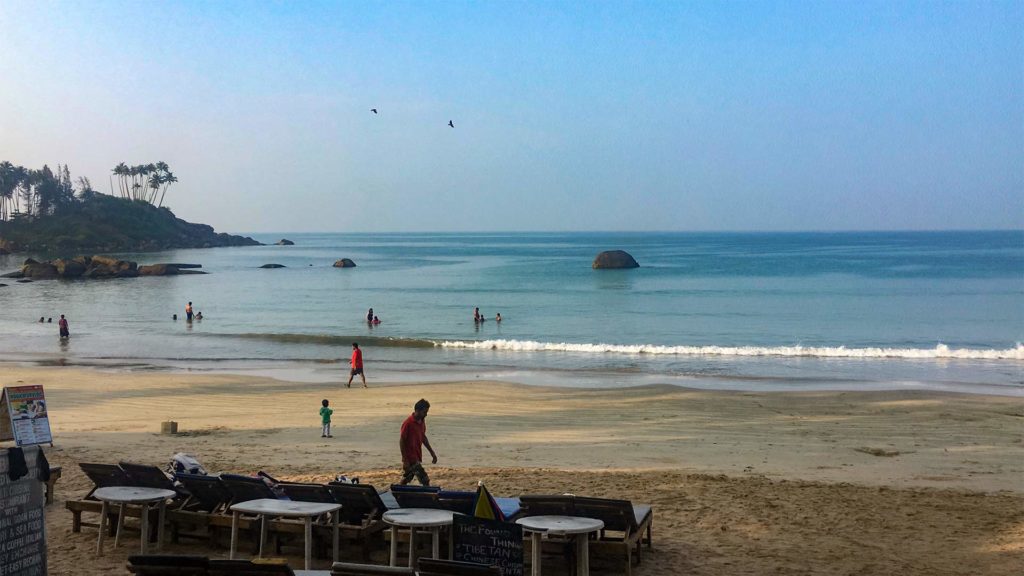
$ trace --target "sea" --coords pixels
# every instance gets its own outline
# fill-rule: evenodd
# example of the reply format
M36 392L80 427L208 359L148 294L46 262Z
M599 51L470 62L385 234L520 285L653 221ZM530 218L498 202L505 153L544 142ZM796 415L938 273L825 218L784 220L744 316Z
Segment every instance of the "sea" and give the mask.
M271 376L301 383L346 381L352 341L361 344L370 385L494 379L531 385L602 388L659 385L738 391L921 390L1024 396L1024 231L944 232L740 233L292 233L250 234L268 245L112 255L144 264L166 262L201 264L205 275L99 280L10 281L0 289L0 362L36 365L84 365L104 370L218 372ZM630 270L595 270L590 266L597 252L626 249L641 265ZM0 272L16 270L27 255L0 256ZM61 313L69 319L72 338L60 342L56 323ZM187 324L183 310L189 300L204 319ZM333 268L339 258L352 258L355 268ZM365 322L369 307L382 320L377 326ZM479 308L487 321L474 323L473 308ZM296 242L293 246L272 245L282 237ZM285 265L277 270L259 268L268 263Z

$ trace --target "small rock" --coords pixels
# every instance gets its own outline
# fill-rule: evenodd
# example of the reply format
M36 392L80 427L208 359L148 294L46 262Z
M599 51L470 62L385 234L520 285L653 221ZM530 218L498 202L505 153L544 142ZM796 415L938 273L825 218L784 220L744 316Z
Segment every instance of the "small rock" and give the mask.
M268 269L285 268L285 266L280 264L265 264L259 267L262 269Z
M336 261L333 265L333 267L344 268L356 267L356 265L351 259L347 258L343 258Z
M277 242L276 241L276 245L282 245L287 246L294 245L294 242L290 240L286 239L282 239Z
M592 265L592 269L622 269L637 268L640 266L633 257L625 251L619 250L600 252L595 258Z

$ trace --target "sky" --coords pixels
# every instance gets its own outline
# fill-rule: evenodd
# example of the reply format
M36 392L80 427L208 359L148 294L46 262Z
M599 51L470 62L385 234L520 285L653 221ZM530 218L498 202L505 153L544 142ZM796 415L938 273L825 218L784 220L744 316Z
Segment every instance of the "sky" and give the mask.
M166 161L180 181L168 190L166 203L180 217L230 232L613 231L1021 229L1024 221L1024 2L142 2L48 2L0 0L0 159L31 167L61 163L108 194L112 166Z

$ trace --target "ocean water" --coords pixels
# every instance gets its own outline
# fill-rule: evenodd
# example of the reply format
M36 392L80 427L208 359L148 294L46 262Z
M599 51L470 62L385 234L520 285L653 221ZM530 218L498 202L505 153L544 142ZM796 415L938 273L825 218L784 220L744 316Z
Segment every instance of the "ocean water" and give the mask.
M287 237L297 245L186 250L116 256L141 262L200 263L207 275L86 281L44 281L0 287L0 359L43 363L98 364L117 369L182 369L264 373L308 382L343 379L352 340L362 343L370 382L493 378L528 383L594 387L658 384L737 390L894 389L917 388L1024 396L1024 231L999 232L760 233L274 234L252 234L264 243ZM633 270L591 270L593 256L606 249L627 249L642 266ZM73 337L64 344L57 340L56 317L68 316ZM188 300L205 318L190 325L180 319ZM26 255L0 257L0 271L15 270ZM353 258L358 267L338 270L330 265L341 257ZM371 306L383 322L372 328L364 320ZM482 325L472 322L474 306L489 318ZM285 269L259 269L265 263L280 263ZM38 324L39 316L54 317L54 324Z

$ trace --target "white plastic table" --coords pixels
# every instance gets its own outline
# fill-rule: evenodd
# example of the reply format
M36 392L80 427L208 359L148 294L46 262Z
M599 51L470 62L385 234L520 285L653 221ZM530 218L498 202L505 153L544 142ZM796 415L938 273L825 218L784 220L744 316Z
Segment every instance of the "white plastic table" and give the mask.
M440 527L452 525L455 512L441 509L411 508L401 508L384 512L383 521L391 526L390 566L397 566L398 527L406 527L410 529L409 548L409 567L415 567L416 532L418 528L429 528L432 535L432 558L439 558L439 537Z
M235 504L230 507L233 514L229 559L234 559L237 546L237 536L240 513L259 515L261 526L259 548L259 557L262 557L266 538L268 517L304 518L305 523L304 539L305 557L305 570L310 570L312 555L312 521L314 517L330 513L332 517L333 535L333 561L338 561L339 551L339 516L340 504L308 502L268 499L256 499Z
M531 533L532 543L531 575L536 576L541 576L541 539L543 534L572 536L576 541L577 549L577 576L589 576L589 563L588 534L601 530L604 526L603 521L595 519L583 517L548 515L550 516L530 516L519 519L515 522Z
M146 555L149 535L148 531L149 517L149 511L154 504L158 506L157 549L162 546L166 501L176 495L174 491L162 489L139 487L115 486L99 488L92 495L102 502L97 549L97 556L102 555L108 513L110 504L120 505L115 536L115 547L118 546L123 527L127 504L137 504L141 506L141 553Z

